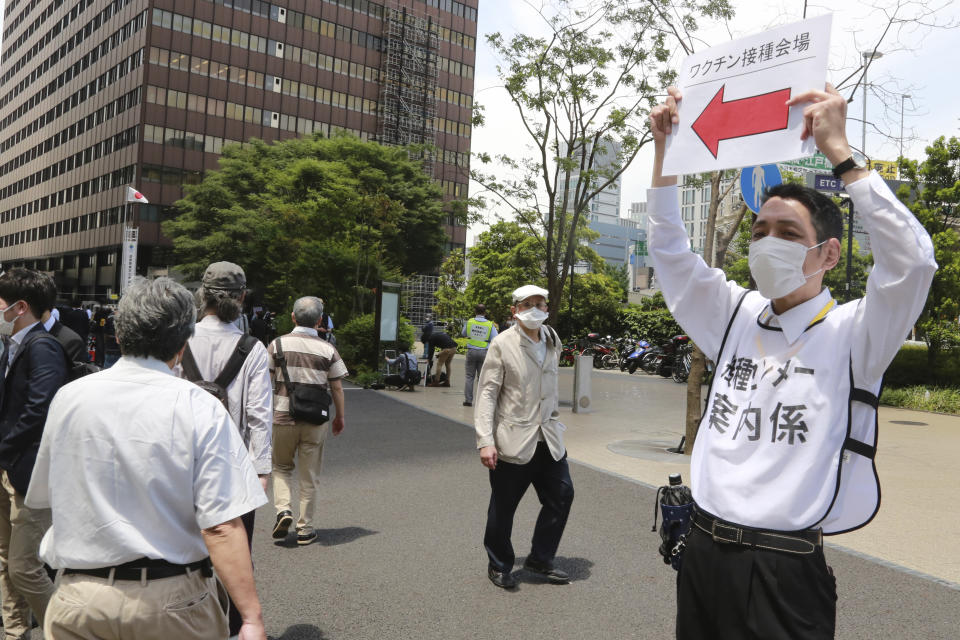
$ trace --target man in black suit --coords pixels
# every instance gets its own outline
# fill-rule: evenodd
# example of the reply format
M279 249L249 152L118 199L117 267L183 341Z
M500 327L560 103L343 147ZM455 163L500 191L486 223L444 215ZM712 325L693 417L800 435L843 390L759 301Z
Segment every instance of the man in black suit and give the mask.
M40 320L46 308L50 278L36 271L16 267L0 276L0 335L3 339L0 367L4 373L2 397L0 401L0 601L2 605L4 629L7 637L21 637L30 630L30 610L41 624L54 587L38 555L39 543L50 523L50 509L29 509L24 502L51 400L65 381L67 373L66 357L60 343L45 330Z
M72 308L67 311L61 311L60 322L78 335L83 341L85 350L90 331L90 318L87 313L81 306L79 299L74 300Z
M44 311L40 319L45 329L58 340L66 355L68 372L72 369L73 363L86 363L90 360L84 339L59 319L55 318L52 313L56 297L56 287L53 277L40 273L41 290L44 300L43 305ZM85 320L85 313L80 311ZM61 318L65 317L61 313Z

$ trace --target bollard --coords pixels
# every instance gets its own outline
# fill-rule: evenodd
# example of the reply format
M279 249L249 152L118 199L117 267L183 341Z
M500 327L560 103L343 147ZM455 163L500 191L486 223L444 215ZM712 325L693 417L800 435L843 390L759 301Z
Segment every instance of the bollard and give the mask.
M593 356L576 355L575 359L574 372L573 413L588 413L592 411L591 406L591 375L593 368Z

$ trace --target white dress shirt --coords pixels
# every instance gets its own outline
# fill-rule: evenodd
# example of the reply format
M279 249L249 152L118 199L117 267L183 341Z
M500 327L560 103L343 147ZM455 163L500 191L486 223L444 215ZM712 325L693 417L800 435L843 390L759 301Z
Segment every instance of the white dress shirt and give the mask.
M668 307L678 322L710 359L718 361L715 384L690 462L694 500L713 515L749 526L779 530L801 529L822 524L826 534L859 527L873 516L879 497L873 460L858 454L842 466L848 436L867 446L875 446L875 408L852 400L852 388L878 394L881 377L922 309L936 266L931 239L915 217L897 200L876 173L845 186L870 235L875 265L868 279L865 298L836 307L828 289L777 316L759 292L746 297L733 324L730 319L745 290L691 252L680 214L676 186L649 190L649 249ZM729 325L729 341L721 357L719 352ZM753 367L733 369L733 359ZM740 370L745 377L732 383Z
M258 474L265 475L272 472L272 446L273 398L267 351L263 344L257 340L235 379L227 388L230 415L238 427L243 438L248 444L250 456ZM194 336L189 339L189 345L203 380L212 381L222 371L243 333L235 324L223 322L213 315L207 315L196 324ZM182 366L175 369L182 378Z
M200 531L233 519L264 505L267 500L240 436L222 404L205 390L176 376L163 361L124 356L111 368L82 378L61 388L52 402L25 502L32 508L52 508L52 525L41 541L40 556L53 568L85 569L112 566L144 557L186 565L208 556Z
M854 380L858 384L878 380L900 348L924 305L936 265L931 238L916 218L892 193L876 172L845 186L869 235L875 263L867 282L866 294L854 321L857 327L853 347ZM726 325L744 288L727 279L722 269L708 268L701 257L690 251L688 238L680 214L678 189L674 186L648 189L648 234L651 257L670 312L708 358L716 360ZM824 305L808 301L782 314L777 321L792 344Z

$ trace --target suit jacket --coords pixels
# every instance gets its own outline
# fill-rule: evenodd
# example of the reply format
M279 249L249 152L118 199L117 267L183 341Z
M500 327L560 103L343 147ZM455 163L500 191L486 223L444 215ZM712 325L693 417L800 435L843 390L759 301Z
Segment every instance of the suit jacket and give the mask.
M541 431L553 458L559 461L566 452L562 437L565 426L558 421L558 367L561 345L556 333L550 327L545 327L547 350L543 364L538 366L534 354L534 345L523 334L517 326L504 330L490 344L480 376L477 405L475 411L475 427L477 435L477 448L496 444L499 458L509 463L526 464L533 457Z
M75 362L89 362L89 353L83 338L74 331L57 320L48 332L55 337L65 352L67 360L71 364Z
M65 354L59 342L45 331L43 325L39 323L28 332L13 358L9 372L3 381L3 395L0 401L0 468L7 471L11 483L16 491L22 495L26 494L43 431L50 403L56 393L66 380L67 369ZM1 362L6 363L7 355L5 347Z

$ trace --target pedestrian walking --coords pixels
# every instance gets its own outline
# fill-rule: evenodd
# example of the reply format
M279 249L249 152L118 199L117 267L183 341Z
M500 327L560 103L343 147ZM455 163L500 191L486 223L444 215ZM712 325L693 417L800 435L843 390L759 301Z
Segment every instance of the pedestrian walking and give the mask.
M323 315L323 305L319 298L308 296L296 300L291 316L295 326L291 333L277 338L268 347L271 374L274 385L273 471L274 503L277 514L272 537L284 540L294 519L290 497L294 487L293 474L296 469L299 488L299 511L296 527L298 545L308 545L317 539L314 522L316 493L324 446L329 431L338 436L345 428L345 404L341 380L347 375L347 368L334 346L318 335L317 327ZM291 411L291 397L296 387L327 392L331 395L336 412L331 429L326 421L320 422L295 415Z
M800 638L810 640L834 638L837 594L836 581L824 558L822 536L851 531L867 524L879 509L879 484L875 466L877 409L881 378L924 305L936 265L931 239L917 220L890 191L878 174L856 166L846 136L846 100L829 84L826 89L797 93L786 104L802 109L803 139L812 136L842 181L868 231L875 261L863 298L838 305L823 284L824 274L839 263L843 225L840 209L829 197L804 187L785 183L768 189L752 227L748 264L759 291L745 290L691 252L679 208L675 176L662 176L666 137L678 124L679 91L671 87L666 102L651 111L651 127L655 148L653 187L649 192L649 252L671 314L718 368L690 462L695 510L678 577L677 638L684 639L743 638Z
M242 640L266 638L241 516L267 501L236 428L223 405L205 390L173 374L195 325L196 311L192 294L165 276L151 281L137 277L121 297L116 319L122 357L111 369L83 377L63 388L53 402L25 502L32 508L53 509L53 524L40 544L40 557L60 575L42 627L48 640L95 640L179 640L227 638L228 624L213 569L243 615Z
M524 568L558 584L568 584L569 576L553 564L568 517L574 494L562 433L565 428L558 420L558 366L561 343L555 331L542 323L548 318L547 291L531 284L514 290L512 314L520 323L503 332L490 344L480 378L475 419L476 440L482 464L488 468L491 491L484 542L488 557L488 578L499 588L513 588L518 583L512 573L515 557L511 536L515 511L527 489L532 483L541 503L541 508Z
M462 332L462 336L467 338L467 347L465 367L464 406L470 407L473 403L474 393L474 383L482 368L490 342L497 336L498 331L494 323L485 317L486 309L484 304L477 304L474 309L475 317L468 320Z
M41 505L31 507L24 503L52 398L64 383L68 372L66 355L59 341L45 329L40 320L50 303L49 276L34 270L14 268L0 275L0 335L3 339L0 367L4 373L0 406L0 595L4 632L7 638L19 638L30 632L30 611L41 624L54 586L38 556L40 540L50 525L50 510Z
M178 374L192 381L221 381L225 394L227 409L246 447L251 461L265 492L272 467L272 386L266 347L253 335L245 334L234 322L241 314L246 292L246 278L241 266L228 262L216 262L208 266L204 273L198 295L201 304L199 321L196 325L194 334L188 341ZM252 541L256 512L252 510L240 516L247 536L248 549L252 552ZM229 631L231 636L238 634L243 622L238 609L231 601L229 611ZM221 379L225 374L230 379Z

